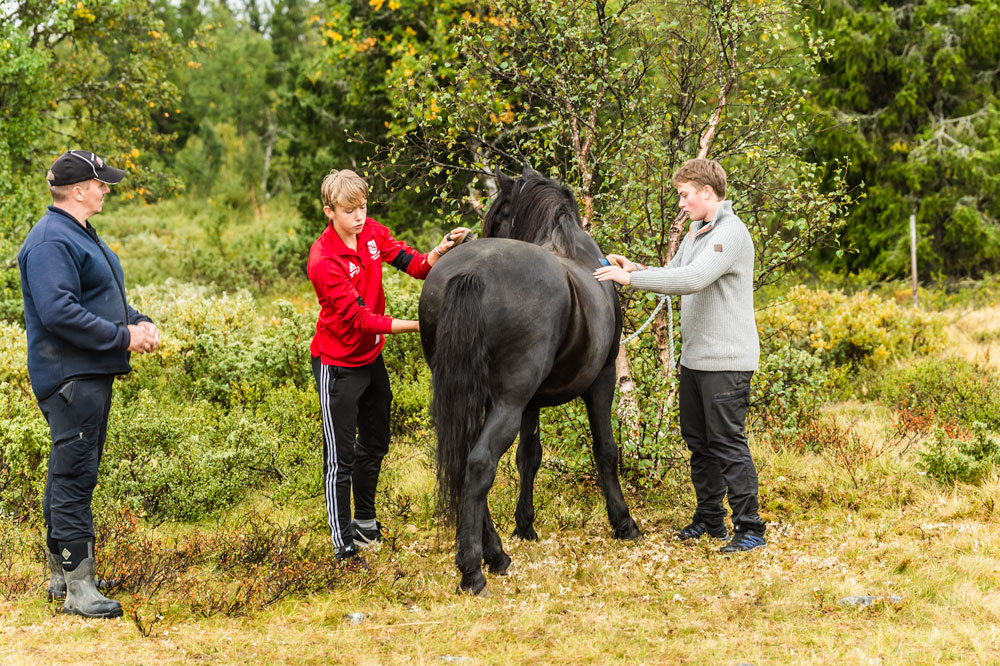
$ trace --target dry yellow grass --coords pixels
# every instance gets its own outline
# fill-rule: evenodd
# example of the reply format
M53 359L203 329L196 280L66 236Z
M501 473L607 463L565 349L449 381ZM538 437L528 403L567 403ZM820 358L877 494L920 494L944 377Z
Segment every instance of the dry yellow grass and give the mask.
M349 583L325 593L285 601L248 617L202 619L169 608L145 638L130 620L92 621L64 616L43 601L41 588L11 601L0 601L0 664L357 664L756 664L1000 664L1000 533L996 501L1000 487L996 471L979 486L944 487L916 472L914 447L892 442L889 411L867 403L844 403L829 410L840 425L851 424L859 449L847 454L774 450L753 442L760 471L764 516L770 521L767 549L729 557L718 554L714 541L685 546L669 536L690 511L690 499L672 508L630 497L645 538L633 544L612 541L600 501L590 504L573 522L540 513L539 543L504 539L513 562L508 576L488 576L492 598L459 597L450 531L431 524L390 525L400 549L385 547L369 556L376 574L370 586ZM1000 328L1000 308L957 316L950 330L959 352L982 364L993 340L982 332ZM392 456L383 483L406 496L427 496L433 478L414 450L399 446ZM515 487L508 464L495 484L492 506L502 534L510 534ZM869 607L844 606L837 601L850 595L874 595L882 598ZM558 498L549 498L548 513L567 510ZM287 507L265 507L274 515L293 517ZM356 624L348 614L365 613ZM42 583L41 563L33 564Z
M1000 372L1000 306L991 306L973 310L964 310L951 313L951 321L946 330L950 339L949 348L965 359L982 367Z
M907 488L913 500L905 503L865 496L866 512L838 505L806 506L807 484L826 484L833 499L852 482L821 457L757 452L768 472L761 478L765 490L796 493L800 515L772 516L767 549L737 556L721 556L708 541L689 547L670 538L670 526L681 514L637 513L647 537L636 543L615 543L602 521L583 531L544 532L540 543L506 541L514 562L508 576L490 577L491 599L458 596L450 541L430 529L400 536L403 547L394 553L387 548L370 556L378 575L371 588L350 587L291 601L249 618L166 618L144 639L129 620L95 622L58 615L39 595L0 604L0 663L9 664L217 664L737 664L863 664L1000 663L1000 591L996 586L1000 548L993 498L1000 489L995 476L980 488L942 489L919 477L886 481ZM845 607L836 602L851 594L901 598L864 608ZM367 616L355 625L347 616L358 611Z

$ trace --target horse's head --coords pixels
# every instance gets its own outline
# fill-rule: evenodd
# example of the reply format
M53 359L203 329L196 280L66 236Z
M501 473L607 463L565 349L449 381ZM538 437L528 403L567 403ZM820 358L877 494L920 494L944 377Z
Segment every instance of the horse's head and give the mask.
M525 166L521 176L513 180L497 169L496 176L498 192L484 220L483 237L511 238L549 247L555 254L570 257L575 256L576 246L574 239L575 230L581 226L576 202L572 192L568 187L546 177Z

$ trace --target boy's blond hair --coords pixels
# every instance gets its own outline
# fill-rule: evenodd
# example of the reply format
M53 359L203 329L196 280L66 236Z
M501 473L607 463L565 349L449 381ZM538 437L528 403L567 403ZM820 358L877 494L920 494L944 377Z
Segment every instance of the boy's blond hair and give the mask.
M700 187L706 185L711 187L720 199L724 199L727 186L727 178L724 170L718 161L709 159L697 158L687 161L673 173L672 181L675 186L690 182Z
M324 179L321 186L321 198L324 206L328 206L332 209L338 205L349 208L354 208L364 204L368 197L369 189L367 182L353 171L348 169L338 170L334 169Z

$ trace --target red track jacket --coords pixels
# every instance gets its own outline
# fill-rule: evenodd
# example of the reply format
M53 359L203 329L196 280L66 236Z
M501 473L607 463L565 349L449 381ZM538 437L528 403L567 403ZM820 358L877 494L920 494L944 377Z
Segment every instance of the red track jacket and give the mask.
M320 357L324 364L348 367L359 367L373 362L385 345L385 335L391 331L392 318L384 315L385 297L382 285L382 261L416 278L424 279L430 270L427 257L394 238L386 227L371 218L366 218L365 225L358 238L356 251L348 248L330 224L311 247L307 270L321 308L311 348L312 355Z

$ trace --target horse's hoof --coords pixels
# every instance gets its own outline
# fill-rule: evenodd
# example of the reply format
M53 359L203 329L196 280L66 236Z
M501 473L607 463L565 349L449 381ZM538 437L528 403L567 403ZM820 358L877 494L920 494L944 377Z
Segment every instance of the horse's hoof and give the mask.
M498 575L505 575L512 559L505 553L501 552L498 560L492 562L488 562L488 567L491 574Z
M524 529L516 528L512 534L512 536L523 540L534 541L538 541L539 538L536 532L532 527L529 527Z
M486 584L485 578L483 579L480 585L467 587L460 583L456 590L456 594L467 594L471 596L477 596L483 598L487 598L491 596L491 594Z
M619 540L639 540L642 535L633 519L629 519L627 523L621 527L615 529L613 537Z

